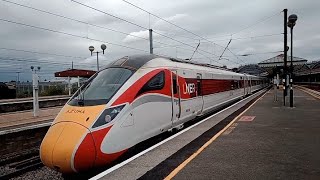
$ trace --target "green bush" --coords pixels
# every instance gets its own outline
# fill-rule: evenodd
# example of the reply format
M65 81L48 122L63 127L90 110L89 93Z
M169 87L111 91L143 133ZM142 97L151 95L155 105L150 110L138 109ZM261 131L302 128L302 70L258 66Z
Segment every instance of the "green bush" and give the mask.
M68 93L64 90L64 88L60 86L50 86L50 87L40 94L40 96L47 96L60 95L64 95Z

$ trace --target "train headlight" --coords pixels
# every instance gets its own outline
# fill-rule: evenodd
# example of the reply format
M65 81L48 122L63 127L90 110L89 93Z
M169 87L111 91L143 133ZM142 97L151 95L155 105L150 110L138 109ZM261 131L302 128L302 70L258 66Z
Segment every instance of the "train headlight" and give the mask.
M106 115L105 118L105 122L108 123L112 121L112 119L110 115Z
M121 106L114 107L107 109L105 109L98 119L96 121L92 127L93 128L95 128L106 124L112 121L121 111L124 107L126 105L119 105Z

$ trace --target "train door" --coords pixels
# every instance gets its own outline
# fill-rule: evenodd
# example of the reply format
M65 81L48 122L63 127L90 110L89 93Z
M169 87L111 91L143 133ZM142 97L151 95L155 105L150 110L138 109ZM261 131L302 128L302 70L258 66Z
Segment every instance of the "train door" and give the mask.
M181 115L181 96L179 84L178 79L178 72L177 70L173 70L171 73L171 77L172 83L171 82L172 98L172 123L175 123L173 122L178 121Z
M197 73L197 100L198 102L196 107L197 115L200 115L202 113L203 107L203 102L204 104L202 93L202 75L201 73Z
M243 88L243 96L247 95L246 94L245 85L245 76L243 76L239 79L241 79L241 86L239 87Z

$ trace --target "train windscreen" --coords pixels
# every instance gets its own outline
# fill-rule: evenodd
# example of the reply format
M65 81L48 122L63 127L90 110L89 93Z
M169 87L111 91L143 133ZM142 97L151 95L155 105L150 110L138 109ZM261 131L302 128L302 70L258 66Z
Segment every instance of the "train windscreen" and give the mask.
M74 106L90 106L95 105L106 104L120 88L129 78L133 73L133 71L125 68L116 67L112 68L108 68L103 70L98 73L79 89L76 93L67 104Z

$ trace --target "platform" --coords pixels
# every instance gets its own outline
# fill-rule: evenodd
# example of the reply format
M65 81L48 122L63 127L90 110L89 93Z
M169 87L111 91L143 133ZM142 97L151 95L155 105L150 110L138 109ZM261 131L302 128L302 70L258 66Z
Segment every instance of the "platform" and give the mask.
M33 101L33 97L26 97L28 98L23 98L7 99L0 99L0 104L9 103L14 103L27 102L31 102ZM41 96L40 95L39 100L44 100L57 99L66 98L70 98L70 96L68 95L58 95L54 96Z
M320 156L319 152L320 146L320 121L319 117L320 107L320 100L315 98L300 90L295 89L295 99L294 108L283 107L282 101L273 102L273 93L268 93L256 103L253 107L249 109L218 138L206 148L188 164L179 166L180 170L176 175L170 174L173 179L320 179Z
M5 133L7 132L11 132L12 129L21 128L28 126L35 125L41 123L49 123L53 121L53 120L59 112L62 107L58 106L59 107L48 108L44 108L39 110L39 114L38 118L33 116L33 111L25 111L6 113L1 113L0 116L0 135Z
M232 112L238 111L246 104L245 100L223 112L219 113L200 124L174 138L162 143L157 147L138 155L132 159L102 173L92 178L93 179L184 179L319 179L320 175L320 155L318 152L320 148L320 121L319 117L320 107L320 99L310 95L305 92L295 88L294 108L284 107L281 99L282 91L278 92L279 101L275 102L273 90L268 91L264 96L259 99L250 107L236 117L233 117L231 122L227 125L225 129L219 130L216 128L223 125L219 123L222 119L232 117Z
M0 115L4 113L14 112L21 111L32 110L33 108L33 101L32 97L31 98L27 98L7 99L1 99L0 102ZM61 95L59 96L47 96L39 97L39 108L47 108L59 106L63 106L68 100L71 97L66 95Z

